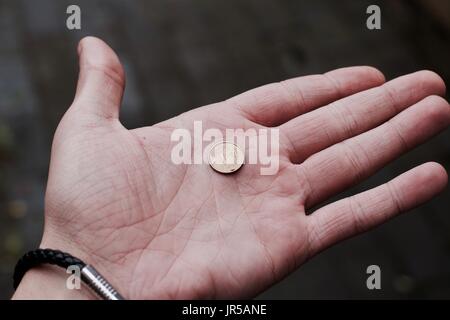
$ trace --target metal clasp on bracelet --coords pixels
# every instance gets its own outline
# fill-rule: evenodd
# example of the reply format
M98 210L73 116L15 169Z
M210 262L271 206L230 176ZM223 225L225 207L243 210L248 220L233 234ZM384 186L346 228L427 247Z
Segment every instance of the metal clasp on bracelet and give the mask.
M87 285L100 297L106 300L125 300L113 287L92 265L87 265L81 269L81 278L83 282Z

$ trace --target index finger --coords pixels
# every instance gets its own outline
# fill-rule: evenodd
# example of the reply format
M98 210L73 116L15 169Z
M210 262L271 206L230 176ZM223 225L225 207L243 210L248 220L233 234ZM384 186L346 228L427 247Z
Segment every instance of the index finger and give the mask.
M334 101L358 92L383 84L385 81L383 74L378 70L372 67L364 66L337 69L323 74L304 76L262 86L248 91L227 100L230 104L250 120L257 123L268 126L277 126L297 116Z

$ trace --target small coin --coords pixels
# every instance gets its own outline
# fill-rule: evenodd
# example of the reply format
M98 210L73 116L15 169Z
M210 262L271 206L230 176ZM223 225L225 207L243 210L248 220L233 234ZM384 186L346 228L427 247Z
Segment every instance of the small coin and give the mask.
M213 145L209 153L209 164L215 171L226 174L234 172L240 169L244 163L244 154L238 146L233 143L224 141Z

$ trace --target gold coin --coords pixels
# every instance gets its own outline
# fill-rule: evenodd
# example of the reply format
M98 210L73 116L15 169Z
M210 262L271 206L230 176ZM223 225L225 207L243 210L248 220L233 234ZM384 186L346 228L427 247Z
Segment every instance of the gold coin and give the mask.
M224 141L213 145L209 153L209 164L214 170L218 172L227 174L232 173L240 169L244 163L245 158L244 154L238 146L233 143Z

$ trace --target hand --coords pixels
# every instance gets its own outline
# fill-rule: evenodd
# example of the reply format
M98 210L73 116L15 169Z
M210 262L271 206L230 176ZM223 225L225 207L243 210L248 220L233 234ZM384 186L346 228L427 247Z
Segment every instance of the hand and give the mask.
M433 197L446 186L447 174L439 164L427 162L378 187L327 205L306 216L307 210L371 175L392 160L446 128L450 122L450 107L442 97L446 88L440 77L427 70L401 77L386 83L382 74L371 67L354 67L335 70L322 75L312 75L263 86L222 102L193 110L157 125L130 130L123 127L118 118L124 84L124 72L115 54L106 44L96 38L86 38L79 44L80 72L75 100L60 122L54 138L46 198L45 229L41 246L67 251L95 266L127 299L180 298L250 298L281 279L320 251L344 239L367 230ZM275 127L280 129L280 168L276 175L260 175L256 165L246 165L236 174L222 175L215 172L207 165L176 165L171 162L171 133L176 128L192 128L194 121L202 121L204 127L227 128L252 128ZM42 294L35 289L38 274L44 276L43 269L28 272L16 294L17 299ZM54 277L47 270L45 278Z

